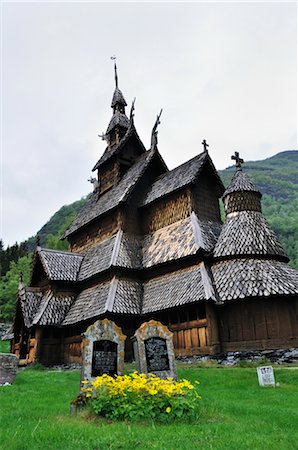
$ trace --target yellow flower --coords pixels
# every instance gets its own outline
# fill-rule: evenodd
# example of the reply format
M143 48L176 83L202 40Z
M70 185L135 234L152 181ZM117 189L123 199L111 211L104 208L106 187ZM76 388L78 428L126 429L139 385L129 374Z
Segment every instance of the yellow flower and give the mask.
M170 413L171 409L171 407L167 407L166 409L166 413Z

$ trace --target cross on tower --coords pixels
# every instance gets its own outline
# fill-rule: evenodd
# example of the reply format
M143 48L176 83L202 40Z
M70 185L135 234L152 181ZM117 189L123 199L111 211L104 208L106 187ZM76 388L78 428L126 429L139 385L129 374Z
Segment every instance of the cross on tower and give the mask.
M245 162L244 161L243 159L239 157L239 152L236 152L235 150L235 155L232 155L231 158L233 160L235 160L236 164L236 169L238 170L242 170L241 164Z
M208 145L205 139L202 141L203 148L204 146L204 151L207 152L208 152L209 143Z

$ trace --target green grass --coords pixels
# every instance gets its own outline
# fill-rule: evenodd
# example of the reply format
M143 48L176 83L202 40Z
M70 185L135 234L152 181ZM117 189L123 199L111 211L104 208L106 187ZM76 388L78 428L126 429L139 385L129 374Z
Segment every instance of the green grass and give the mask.
M3 340L5 341L0 340L0 353L9 353L10 351L10 341Z
M298 369L275 368L275 377L280 386L275 388L259 388L255 368L201 368L181 367L178 372L180 377L184 377L192 381L201 380L201 417L197 424L187 424L160 425L156 423L141 424L111 423L84 415L70 416L69 411L70 401L77 395L79 384L79 371L58 372L27 369L19 371L14 385L0 388L0 448L10 450L59 449L63 450L148 449L168 450L173 449L231 449L271 449L286 450L298 448L298 388Z

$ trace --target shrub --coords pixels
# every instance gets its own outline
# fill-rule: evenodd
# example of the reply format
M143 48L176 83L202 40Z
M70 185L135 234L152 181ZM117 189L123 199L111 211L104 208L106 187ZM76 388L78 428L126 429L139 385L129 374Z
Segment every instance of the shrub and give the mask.
M199 414L199 401L200 397L195 386L185 379L177 382L170 378L163 380L152 374L148 375L133 373L129 375L111 377L105 374L99 377L93 382L83 381L84 386L81 390L79 404L90 403L92 410L98 415L113 420L144 420L151 419L166 422L170 422L174 420L188 421L197 419ZM85 397L86 401L81 396Z

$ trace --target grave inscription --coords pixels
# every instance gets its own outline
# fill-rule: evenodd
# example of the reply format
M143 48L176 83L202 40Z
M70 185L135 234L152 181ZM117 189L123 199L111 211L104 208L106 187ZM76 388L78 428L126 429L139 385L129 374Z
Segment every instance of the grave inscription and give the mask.
M81 380L93 380L98 376L105 374L112 375L123 375L124 357L124 342L126 338L119 327L113 322L107 319L103 320L99 320L89 327L83 335L82 346L82 365Z
M166 326L159 322L152 320L142 324L135 333L133 340L135 358L138 372L147 374L152 373L161 378L176 378L176 369L172 334Z
M117 343L107 340L100 340L98 341L94 341L93 345L92 366L92 377L100 376L105 373L111 375L115 375L117 372Z

